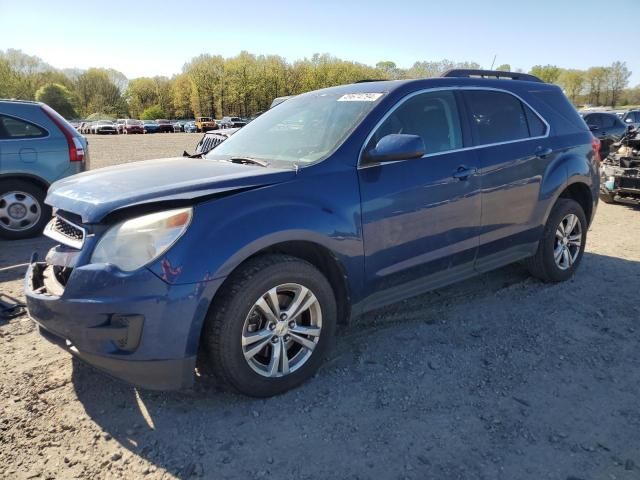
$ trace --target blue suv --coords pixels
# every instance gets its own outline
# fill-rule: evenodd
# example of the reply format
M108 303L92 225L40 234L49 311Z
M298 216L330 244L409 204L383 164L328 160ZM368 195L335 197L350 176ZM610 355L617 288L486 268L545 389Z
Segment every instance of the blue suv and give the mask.
M45 104L30 101L0 100L0 238L11 239L21 239L41 234L44 227L51 217L51 208L44 203L46 192L50 184L59 179L85 170L87 163L87 142L65 119Z
M33 258L26 279L27 308L43 334L100 369L143 388L173 389L191 385L196 367L213 372L225 385L251 396L269 396L286 391L314 375L331 345L337 325L371 310L524 259L532 274L547 283L570 279L582 260L589 225L596 209L599 187L598 142L559 88L526 75L484 71L450 71L443 78L358 83L301 94L262 115L201 158L177 158L126 164L80 174L53 184L45 201L57 210L45 233L59 242L43 262Z

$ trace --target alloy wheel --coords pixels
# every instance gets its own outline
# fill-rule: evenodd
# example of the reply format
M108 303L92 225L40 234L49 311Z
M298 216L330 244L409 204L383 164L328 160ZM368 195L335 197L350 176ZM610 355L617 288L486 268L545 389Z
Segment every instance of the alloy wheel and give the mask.
M576 261L580 253L582 242L582 226L578 217L574 214L569 213L565 216L557 227L554 245L554 259L557 267L562 270L568 270Z
M303 285L292 283L285 283L272 288L266 292L255 302L245 320L242 332L242 349L245 359L252 370L264 377L283 377L299 369L309 360L320 338L322 326L322 315L320 305L314 293Z

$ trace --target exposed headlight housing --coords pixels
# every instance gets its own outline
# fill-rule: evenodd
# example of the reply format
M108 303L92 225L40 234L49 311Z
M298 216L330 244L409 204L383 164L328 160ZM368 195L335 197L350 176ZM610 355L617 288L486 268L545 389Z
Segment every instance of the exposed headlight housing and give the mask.
M99 241L94 250L91 259L91 263L106 263L114 265L124 271L133 271L149 263L164 254L184 233L190 224L193 212L192 208L188 207L149 214L123 221L111 227Z

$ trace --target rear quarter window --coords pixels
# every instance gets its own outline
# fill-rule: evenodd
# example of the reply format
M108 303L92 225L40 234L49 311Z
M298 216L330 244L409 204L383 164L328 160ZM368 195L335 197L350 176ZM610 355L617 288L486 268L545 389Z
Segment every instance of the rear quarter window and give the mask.
M48 132L39 126L18 118L0 115L0 139L18 139L39 138L47 136Z
M508 93L504 92L486 90L464 91L474 135L475 145L485 145L527 139L528 138L544 136L547 128L543 121L527 106L516 97Z

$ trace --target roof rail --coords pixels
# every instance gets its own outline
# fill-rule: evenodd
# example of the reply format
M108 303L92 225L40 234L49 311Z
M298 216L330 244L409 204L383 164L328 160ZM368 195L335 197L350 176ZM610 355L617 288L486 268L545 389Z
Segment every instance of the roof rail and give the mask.
M388 81L384 79L363 79L355 82L356 84L361 83L377 82L384 81Z
M440 76L445 77L465 77L469 78L473 77L486 78L506 78L514 80L520 80L544 83L541 79L533 75L523 73L491 70L471 69L453 69L445 72Z

